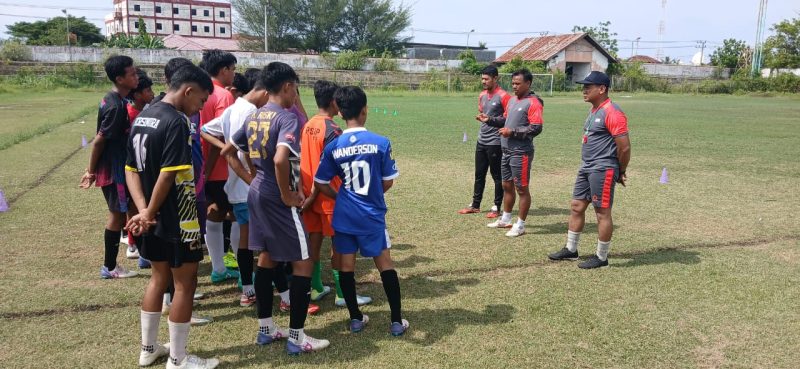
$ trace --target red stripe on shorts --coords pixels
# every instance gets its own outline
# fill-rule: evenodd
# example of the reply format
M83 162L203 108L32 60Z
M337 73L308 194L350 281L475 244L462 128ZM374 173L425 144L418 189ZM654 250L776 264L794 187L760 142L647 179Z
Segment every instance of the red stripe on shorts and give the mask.
M529 156L527 155L523 155L522 158L522 164L521 183L522 187L527 187L529 184L529 177L528 179L529 173L528 169L529 161Z
M610 205L611 191L611 187L613 183L614 169L607 169L603 187L601 206L601 208L608 208Z

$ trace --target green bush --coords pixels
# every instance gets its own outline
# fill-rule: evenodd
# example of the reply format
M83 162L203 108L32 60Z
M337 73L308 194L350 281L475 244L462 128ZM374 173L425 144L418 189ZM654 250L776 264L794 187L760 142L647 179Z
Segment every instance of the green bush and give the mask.
M499 73L513 73L523 68L527 69L532 73L548 73L548 71L545 63L541 61L524 61L520 56L516 56L510 61L499 68Z
M369 50L355 51L345 50L337 54L331 53L322 53L323 63L328 67L337 70L354 70L352 71L362 70L367 60L367 56L369 55Z
M21 67L14 76L8 78L7 82L11 84L29 88L42 88L47 89L59 87L75 88L92 85L98 85L93 64L82 64L59 66L50 70L35 69L32 67Z
M476 58L474 54L471 50L465 50L458 55L458 59L463 61L461 65L460 65L459 69L462 73L476 75L480 75L481 71L489 64L477 62Z
M386 71L393 72L399 70L398 64L396 59L392 58L391 54L387 52L384 52L379 60L375 63L374 70L377 71Z
M443 77L441 73L437 71L433 70L433 71L428 72L426 78L421 83L420 81L419 89L422 90L438 92L446 92L448 88L447 81L446 77Z
M0 59L4 60L15 61L28 61L32 60L32 54L30 49L25 45L17 41L7 41L2 44L2 49L0 49Z

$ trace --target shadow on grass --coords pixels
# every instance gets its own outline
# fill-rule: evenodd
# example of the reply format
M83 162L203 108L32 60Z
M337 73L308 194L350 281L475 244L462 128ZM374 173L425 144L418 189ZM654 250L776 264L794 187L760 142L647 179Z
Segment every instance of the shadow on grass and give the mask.
M568 216L570 213L570 209L566 208L542 207L538 208L531 208L529 212L529 216L542 216L561 215Z
M701 260L699 252L679 249L670 249L666 250L659 250L647 253L624 253L610 256L613 258L623 258L631 260L620 263L613 263L612 266L622 268L668 264L675 263L685 265L689 265L698 264Z
M370 312L370 324L365 331L357 334L350 334L346 329L346 321L334 322L320 329L310 328L307 333L316 338L324 338L331 341L331 347L322 351L297 357L289 357L285 350L286 345L285 341L261 347L249 342L245 344L209 350L199 350L192 353L202 357L227 356L236 356L237 360L221 363L226 368L237 368L249 366L300 364L323 364L352 362L368 356L380 353L381 349L376 343L380 341L388 341L400 345L410 343L421 346L432 346L446 337L453 335L461 326L485 326L503 324L511 321L517 310L513 306L504 304L486 306L481 312L458 308L444 309L427 309L404 312L404 318L409 320L410 328L403 337L392 337L388 332L390 314L388 310Z

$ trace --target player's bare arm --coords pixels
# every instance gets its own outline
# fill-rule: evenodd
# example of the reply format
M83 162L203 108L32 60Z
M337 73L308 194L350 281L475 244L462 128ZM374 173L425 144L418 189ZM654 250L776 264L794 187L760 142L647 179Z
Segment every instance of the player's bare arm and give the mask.
M225 144L223 140L202 130L200 132L202 138L207 142L213 146L211 147L215 147L221 150L224 148Z
M226 160L228 164L237 175L246 183L250 185L254 177L253 175L254 171L251 171L244 167L238 157L238 150L233 143L228 143L223 147L221 154Z
M629 137L627 134L622 136L614 138L617 148L616 154L620 165L619 169L620 173L619 177L618 182L624 186L626 185L625 181L627 180L626 170L629 163L631 154L631 150Z
M90 188L95 181L96 177L95 173L97 164L104 149L106 141L104 137L100 134L97 134L92 143L89 165L86 170L81 179L79 186L84 189Z
M389 189L393 186L394 180L384 180L382 181L383 191L384 193L388 192Z

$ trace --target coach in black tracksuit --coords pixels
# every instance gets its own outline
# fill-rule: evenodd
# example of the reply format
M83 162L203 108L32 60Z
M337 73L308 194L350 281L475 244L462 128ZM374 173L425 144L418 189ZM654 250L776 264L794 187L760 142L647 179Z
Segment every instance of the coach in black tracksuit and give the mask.
M511 96L497 84L498 76L498 71L495 66L491 65L482 69L481 80L484 89L479 96L478 107L479 114L475 118L481 125L475 153L475 173L474 190L472 202L469 206L459 211L459 214L470 214L479 212L485 186L487 171L490 171L495 187L494 206L488 214L486 218L494 218L498 216L498 210L502 205L503 194L500 165L502 156L500 138L497 128L481 122L480 117L483 115L494 118L503 116Z

